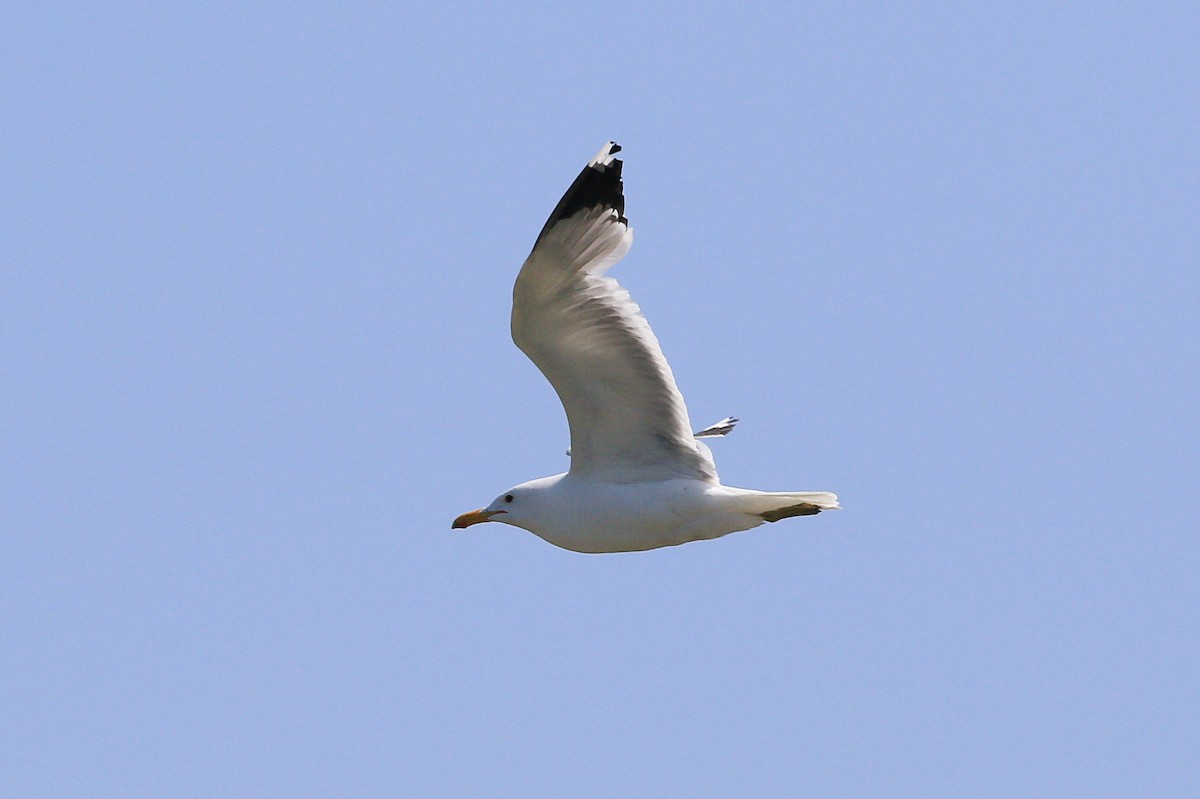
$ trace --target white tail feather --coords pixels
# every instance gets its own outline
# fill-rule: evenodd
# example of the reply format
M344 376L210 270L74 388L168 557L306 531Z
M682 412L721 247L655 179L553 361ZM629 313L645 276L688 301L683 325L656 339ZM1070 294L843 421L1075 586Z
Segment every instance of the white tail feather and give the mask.
M742 512L761 517L763 520L772 522L793 516L811 515L827 510L840 509L836 494L828 492L764 492L742 489L732 489L738 497L738 504Z

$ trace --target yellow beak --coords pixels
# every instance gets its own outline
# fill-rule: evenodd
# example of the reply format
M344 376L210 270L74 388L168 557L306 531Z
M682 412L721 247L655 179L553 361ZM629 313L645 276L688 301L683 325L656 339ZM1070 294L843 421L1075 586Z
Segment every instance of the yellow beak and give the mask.
M502 510L490 511L483 509L478 509L458 516L452 523L452 529L458 529L465 528L474 524L491 521L494 515L506 513Z

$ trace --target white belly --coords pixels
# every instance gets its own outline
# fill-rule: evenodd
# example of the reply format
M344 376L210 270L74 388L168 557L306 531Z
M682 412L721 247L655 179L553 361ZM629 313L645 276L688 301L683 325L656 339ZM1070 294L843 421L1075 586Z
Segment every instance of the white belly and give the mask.
M550 543L574 551L591 553L637 551L681 544L691 541L715 538L732 532L749 529L763 523L761 518L731 508L729 489L695 480L674 480L649 483L613 484L576 481L568 477L559 482L554 493L558 512L539 520L533 532Z

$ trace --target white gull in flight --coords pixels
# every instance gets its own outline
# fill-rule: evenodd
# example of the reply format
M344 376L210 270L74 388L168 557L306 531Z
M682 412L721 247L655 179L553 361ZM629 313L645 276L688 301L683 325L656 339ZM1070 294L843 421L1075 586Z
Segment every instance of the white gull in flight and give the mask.
M632 232L625 217L619 145L609 141L581 172L551 214L519 274L514 288L511 327L513 341L540 369L559 395L569 420L571 465L566 473L529 481L508 489L486 507L458 516L451 527L462 528L493 520L520 527L561 548L588 553L639 551L717 537L784 519L838 508L837 495L826 492L765 492L721 485L709 448L698 438L726 434L737 420L729 418L693 434L684 402L654 333L629 293L605 273L631 248Z

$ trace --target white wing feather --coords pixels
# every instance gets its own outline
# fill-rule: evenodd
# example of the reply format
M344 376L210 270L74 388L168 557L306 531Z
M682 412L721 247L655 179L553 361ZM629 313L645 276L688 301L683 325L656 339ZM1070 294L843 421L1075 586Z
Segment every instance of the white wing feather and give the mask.
M624 215L620 162L612 156L621 148L610 141L581 173L551 215L520 272L514 288L512 331L514 342L536 364L559 394L571 427L571 474L611 482L644 482L684 477L718 481L711 458L694 438L683 399L655 335L628 291L603 273L625 256L633 237Z

